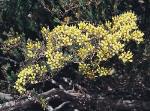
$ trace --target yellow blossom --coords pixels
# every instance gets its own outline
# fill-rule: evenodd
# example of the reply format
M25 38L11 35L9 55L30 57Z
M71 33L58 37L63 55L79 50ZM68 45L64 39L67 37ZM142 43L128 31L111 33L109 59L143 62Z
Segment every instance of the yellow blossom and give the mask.
M37 42L35 41L28 40L26 46L26 54L28 58L35 58L38 54L39 53L42 46L42 45L38 40Z
M94 78L98 76L106 76L111 74L111 68L103 67L103 62L110 59L115 55L125 63L133 61L133 55L131 51L125 51L125 46L129 41L134 40L138 44L143 42L143 34L138 28L137 23L137 16L133 12L129 11L119 15L112 17L112 21L106 21L105 24L97 24L97 27L93 24L82 21L76 25L69 26L64 24L56 27L51 31L47 28L43 27L41 31L46 44L44 45L45 49L41 50L42 44L38 41L28 41L26 45L27 52L27 56L32 59L38 55L40 51L42 51L46 59L45 63L46 62L52 72L56 72L63 68L66 64L70 62L74 62L79 63L79 71L84 75L89 78ZM42 66L38 64L30 65L28 67L24 68L19 72L15 87L20 93L26 92L25 85L28 83L34 84L38 82L42 78L43 74L47 72L46 66Z
M41 66L38 64L34 64L36 65L30 65L25 68L22 69L18 74L18 78L15 84L15 88L17 89L19 93L25 93L26 89L25 87L27 83L36 84L38 79L38 81L40 81L44 75L45 73L46 75L47 70L46 66L42 66L41 64Z
M119 59L121 59L124 63L128 62L132 62L133 60L132 61L133 56L132 52L128 51L126 52L124 52L119 55Z

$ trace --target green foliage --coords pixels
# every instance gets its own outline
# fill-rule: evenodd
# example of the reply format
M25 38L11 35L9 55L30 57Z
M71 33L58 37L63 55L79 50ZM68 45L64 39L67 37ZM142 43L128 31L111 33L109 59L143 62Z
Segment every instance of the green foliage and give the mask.
M55 23L54 18L55 18L52 14L50 10L47 8L44 0L10 0L6 1L3 1L2 11L1 12L2 22L4 25L7 24L6 29L3 30L8 30L11 26L16 32L23 33L24 33L26 38L30 38L34 39L36 38L40 38L39 32L41 24L45 25L46 24L50 24L51 27L59 23Z

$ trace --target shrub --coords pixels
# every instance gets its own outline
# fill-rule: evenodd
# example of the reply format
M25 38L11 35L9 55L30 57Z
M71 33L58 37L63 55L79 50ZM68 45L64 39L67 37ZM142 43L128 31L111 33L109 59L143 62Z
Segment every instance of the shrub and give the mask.
M24 86L28 83L34 84L39 82L44 76L44 75L47 71L46 66L42 65L44 66L37 64L33 64L35 65L30 65L25 68L24 68L19 72L17 81L16 82L15 88L19 91L18 92L22 93L26 91L25 87Z
M36 64L30 65L20 71L18 75L18 79L16 82L16 88L20 93L24 93L26 91L25 87L27 83L35 84L41 80L43 74L49 71L52 73L56 73L66 65L71 62L79 64L79 71L87 77L90 78L94 78L100 76L105 76L110 75L111 68L103 66L102 62L108 60L114 56L118 56L124 63L128 62L132 62L133 55L130 50L126 51L125 46L129 41L133 40L138 44L143 41L143 34L138 28L136 23L137 19L136 15L130 11L117 16L112 17L112 21L106 21L105 24L99 24L96 26L90 23L84 22L84 21L72 26L64 25L58 26L51 31L47 28L43 27L41 31L45 41L45 45L43 47L40 42L35 42L29 41L27 44L27 59L31 59L40 58L41 56L39 56L42 52L42 56L45 57L45 65L40 67L41 62L36 61ZM40 53L37 52L40 50Z

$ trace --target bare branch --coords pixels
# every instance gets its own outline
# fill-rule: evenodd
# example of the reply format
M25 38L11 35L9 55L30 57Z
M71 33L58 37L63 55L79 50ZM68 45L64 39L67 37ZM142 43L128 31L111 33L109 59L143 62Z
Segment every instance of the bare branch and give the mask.
M1 56L0 55L0 60L3 60L13 62L15 64L19 63L18 62L10 58L5 57Z
M67 102L64 102L55 108L53 111L58 111L64 107L65 105L70 103L70 101L65 101Z
M34 100L32 99L28 100L30 99L24 98L22 99L20 99L16 101L10 101L0 105L0 111L6 111L12 109L16 109L22 107L22 108L30 106L30 104L34 102ZM39 97L42 96L44 98L50 97L48 98L50 99L56 96L57 95L58 95L63 98L66 98L70 100L74 100L72 99L75 98L77 96L79 96L79 94L75 94L75 96L72 92L71 94L67 93L67 91L65 91L58 89L52 89L48 91L40 94L38 95Z
M10 95L12 94L7 94L0 92L0 99L1 99L4 100L2 99L9 100L15 99Z
M98 101L94 104L101 107L99 108L105 107L105 104L110 105L110 107L112 107L117 110L130 110L135 108L139 108L145 110L150 110L150 101L146 101L134 100L113 100L106 97L100 98L95 98L88 94L85 95L85 94L67 91L66 91L59 89L52 89L50 90L42 93L37 96L40 97L44 98L48 101L53 101L55 99L60 99L64 102L58 106L59 107L54 108L51 106L48 107L49 111L57 111L62 108L67 104L70 103L74 105L80 110L84 110L86 109L82 109L86 104L86 106L95 101ZM7 102L3 104L0 105L0 111L8 111L19 108L26 108L30 106L35 102L34 99L30 99L24 98L17 101L13 101ZM107 101L111 101L112 102L107 102Z

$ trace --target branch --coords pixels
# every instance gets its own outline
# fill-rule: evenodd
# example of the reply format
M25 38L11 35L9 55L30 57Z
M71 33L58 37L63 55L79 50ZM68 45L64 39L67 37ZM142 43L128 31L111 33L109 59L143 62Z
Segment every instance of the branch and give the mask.
M10 101L0 105L0 111L8 111L13 110L19 108L25 108L29 106L33 103L35 102L33 101L35 100L31 99L23 98L25 99L20 99L16 101ZM45 98L49 97L49 99L53 99L52 98L57 96L55 95L61 96L59 97L65 98L71 100L75 100L73 99L81 94L74 93L76 94L70 93L69 93L66 91L65 91L58 89L52 89L48 91L40 94L39 93L38 97L43 96L41 97Z
M1 56L0 55L0 60L4 60L9 61L15 64L19 63L18 62L10 58L5 57Z
M16 109L20 107L25 107L31 104L32 101L31 101L27 99L24 99L22 100L17 101L13 100L15 101L10 101L0 105L0 111L10 111Z
M7 94L0 92L0 99L1 99L4 100L2 99L9 100L15 99L10 95L12 94Z
M72 92L70 91L66 91L59 89L52 89L48 91L37 95L39 96L37 97L42 97L49 101L53 101L55 99L61 99L61 101L65 101L63 103L58 106L59 107L54 108L51 106L50 105L47 109L54 111L58 111L60 109L65 105L69 103L73 104L76 108L77 106L79 110L88 110L89 107L90 109L90 104L92 107L93 103L97 108L97 106L101 106L98 108L100 109L106 105L109 105L111 109L112 108L116 110L129 110L133 109L138 108L145 110L150 110L150 101L131 100L114 100L107 97L99 98L95 98L90 95L87 94L87 95L79 93ZM24 99L22 99L15 101L6 102L6 103L0 105L0 111L8 111L13 110L19 108L28 108L32 104L36 102L32 99L22 98Z
M48 9L50 8L47 8L43 0L38 0L38 1L42 6L45 10L51 13L52 12Z
M65 101L67 102L64 102L52 110L54 111L58 111L64 107L65 105L70 103L70 101Z

